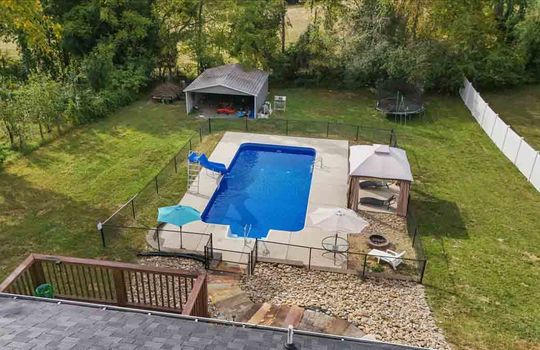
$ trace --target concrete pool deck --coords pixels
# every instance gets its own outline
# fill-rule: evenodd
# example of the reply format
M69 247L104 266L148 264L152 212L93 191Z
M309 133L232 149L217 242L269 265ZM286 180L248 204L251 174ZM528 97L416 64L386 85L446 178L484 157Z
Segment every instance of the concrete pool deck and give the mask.
M282 245L278 243L320 248L323 238L336 234L312 226L309 219L310 213L321 207L346 207L348 168L348 141L255 134L235 132L226 132L208 159L212 161L223 163L228 167L242 142L308 147L315 149L316 157L310 192L305 226L302 230L295 232L271 230L265 240L259 240L259 258L266 258L293 261L307 265L310 260L312 266L344 268L345 256L328 253L324 255L322 251L296 247ZM209 234L213 233L213 246L215 251L222 254L223 260L245 263L249 253L253 248L255 240L231 237L228 225L210 224L199 221L184 226L183 231ZM198 192L194 182L181 200L180 204L194 207L202 213L218 185L221 178L202 168L198 177ZM168 224L160 228L167 231L159 231L160 245L163 250L173 251L180 249L180 240L177 226ZM182 239L182 249L203 252L209 236L184 233ZM343 238L347 239L347 234L340 234ZM235 253L230 251L245 253Z

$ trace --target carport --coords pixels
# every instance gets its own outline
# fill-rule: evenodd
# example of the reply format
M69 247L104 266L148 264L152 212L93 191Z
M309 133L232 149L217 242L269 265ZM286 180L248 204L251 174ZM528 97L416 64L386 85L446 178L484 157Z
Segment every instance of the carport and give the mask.
M211 68L206 70L200 75L188 86L184 90L186 101L186 110L188 114L193 111L195 105L200 110L204 105L208 108L215 109L220 103L224 103L232 105L237 108L245 108L253 111L254 116L265 101L268 94L268 73L258 69L244 70L241 64L230 64Z

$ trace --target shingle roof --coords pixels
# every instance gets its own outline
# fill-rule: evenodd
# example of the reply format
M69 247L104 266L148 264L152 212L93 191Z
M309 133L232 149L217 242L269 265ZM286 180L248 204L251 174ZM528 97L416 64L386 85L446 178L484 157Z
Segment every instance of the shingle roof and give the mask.
M196 322L192 319L130 311L123 311L63 303L59 304L52 301L40 301L29 298L10 298L5 296L0 296L0 349L7 349L188 349L192 350L207 349L283 349L286 339L286 333L278 329L253 328L214 323L203 321ZM302 334L296 334L294 338L300 349L339 350L403 350L416 348L360 340L356 341Z
M268 78L268 73L258 69L254 69L247 71L239 64L229 64L207 69L200 75L188 86L184 90L184 92L188 92L216 86L221 86L245 93L249 95L256 96Z

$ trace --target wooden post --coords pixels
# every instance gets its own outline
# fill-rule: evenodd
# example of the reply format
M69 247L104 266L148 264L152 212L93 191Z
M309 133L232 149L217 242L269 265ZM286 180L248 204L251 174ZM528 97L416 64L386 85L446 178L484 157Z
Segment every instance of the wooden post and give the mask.
M127 296L125 284L123 271L119 269L113 269L112 271L116 302L118 306L125 306L127 303Z
M34 261L30 266L29 270L32 281L33 292L40 285L46 283L45 275L41 261L37 260L34 260Z

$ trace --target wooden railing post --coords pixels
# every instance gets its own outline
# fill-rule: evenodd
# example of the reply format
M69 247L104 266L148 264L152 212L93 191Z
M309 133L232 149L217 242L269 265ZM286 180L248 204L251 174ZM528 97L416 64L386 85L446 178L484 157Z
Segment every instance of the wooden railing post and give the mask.
M32 281L33 288L33 292L40 285L46 283L45 275L41 261L37 260L33 260L35 261L30 265L29 270Z
M115 294L117 305L121 306L125 306L127 303L127 296L123 271L119 269L113 269L112 271L113 281L115 292Z
M207 274L202 274L197 277L194 283L188 298L183 308L182 313L183 315L187 315L204 317L208 317L208 302L207 279Z

